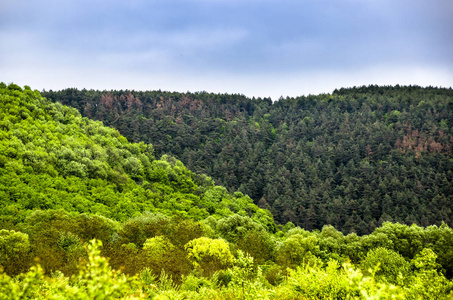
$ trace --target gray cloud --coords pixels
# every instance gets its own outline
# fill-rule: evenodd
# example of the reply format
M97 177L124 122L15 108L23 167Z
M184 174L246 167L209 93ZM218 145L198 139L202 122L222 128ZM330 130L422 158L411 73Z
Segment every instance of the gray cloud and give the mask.
M17 1L5 0L0 11L0 73L5 81L19 81L25 84L39 81L39 88L49 88L71 86L100 88L104 87L145 89L160 88L218 91L234 93L244 91L250 95L260 95L265 91L271 96L311 92L305 87L301 88L297 82L304 80L307 84L301 86L319 86L323 83L329 89L356 82L359 76L362 84L380 83L386 78L392 78L386 84L425 84L451 86L453 70L453 44L452 27L453 4L447 0L427 1L419 0L383 1L346 0L342 1L326 0L281 1L261 0L217 0L99 1ZM41 72L41 81L35 78L35 72ZM401 77L388 76L387 72ZM413 74L425 73L422 77Z

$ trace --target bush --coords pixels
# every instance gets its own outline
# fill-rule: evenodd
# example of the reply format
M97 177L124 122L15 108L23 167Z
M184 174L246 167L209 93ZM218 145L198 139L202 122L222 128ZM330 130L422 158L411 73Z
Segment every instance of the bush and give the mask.
M185 246L189 259L193 264L196 268L202 271L204 275L212 275L216 271L227 267L233 263L233 257L230 251L228 243L222 239L212 239L205 237L200 237L202 238L195 239L186 244Z
M410 271L410 265L401 255L394 251L385 248L379 247L368 252L366 258L362 261L361 266L362 271L366 274L372 274L375 269L375 273L376 278L386 281L390 283L395 284L401 283L401 279L408 276Z

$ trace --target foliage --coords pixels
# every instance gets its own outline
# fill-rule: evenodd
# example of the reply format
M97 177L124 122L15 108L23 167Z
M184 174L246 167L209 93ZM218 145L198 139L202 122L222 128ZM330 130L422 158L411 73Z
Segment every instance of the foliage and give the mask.
M223 268L228 267L233 261L233 257L230 251L227 243L222 239L212 239L205 237L200 237L202 238L195 239L186 244L185 247L188 257L195 267L200 269L207 275L212 275L216 271Z
M259 224L253 221L248 217L243 217L236 214L231 216L226 217L219 220L216 225L217 226L216 230L220 233L222 237L231 242L236 242L240 239L244 237L248 232L253 231L258 231L263 230L263 227Z
M437 268L438 266L436 262L437 255L429 248L425 248L414 258L413 263L416 270L415 272L416 276L409 294L413 298L434 299L438 299L443 298L446 294L450 293L450 296L453 296L453 283L448 281L443 275L438 273Z
M93 240L87 245L88 259L86 265L81 268L78 275L70 279L59 276L48 278L43 278L43 270L39 267L34 267L28 272L17 277L15 281L3 274L1 276L1 284L4 288L0 289L0 298L9 299L23 299L28 297L37 299L98 299L122 298L128 295L131 291L130 279L123 275L110 269L106 259L99 256L101 243Z
M12 278L4 273L0 273L0 299L21 299L25 297L38 299L69 298L85 299L124 298L139 298L154 297L158 299L168 297L178 299L254 299L258 297L264 299L411 299L441 299L453 296L453 283L439 271L441 267L436 261L437 255L432 249L425 248L415 255L410 264L395 251L379 247L370 250L360 265L346 263L342 265L336 260L329 259L325 261L320 258L324 254L316 246L321 247L323 238L330 239L334 236L341 237L341 233L325 229L324 236L317 232L304 232L295 228L294 232L283 239L284 244L298 246L303 253L313 252L313 259L309 262L302 260L298 265L293 259L293 264L283 272L281 265L258 265L252 256L238 250L233 258L228 245L224 240L204 237L191 240L185 247L187 258L193 263L194 269L186 274L169 275L164 267L157 273L146 267L135 275L127 275L112 269L106 258L100 256L101 243L96 241L85 243L87 256L72 277L65 277L63 273L57 271L47 275L40 266L34 266L28 271ZM142 250L134 246L131 253L149 255L154 259L170 262L172 253L178 250L164 235L146 239ZM64 248L78 244L76 235L61 234L57 244ZM375 269L376 262L381 264ZM316 259L314 254L321 255ZM141 262L134 259L135 264Z
M372 86L337 89L330 94L283 98L273 102L267 98L248 98L242 95L199 93L182 93L155 91L102 91L67 89L57 92L50 91L43 94L48 98L76 108L85 116L98 120L116 128L131 141L152 143L156 155L171 154L181 160L190 170L208 175L232 192L239 191L250 196L256 204L271 211L278 223L282 224L289 222L309 230L320 229L328 223L344 233L369 234L386 221L423 226L446 224L453 226L453 163L451 159L453 142L453 90L444 88L409 86ZM247 208L236 208L232 205L233 212L243 215L248 212ZM208 205L203 205L207 212L212 213L215 209Z
M153 145L143 143L130 143L115 129L103 126L101 122L92 121L82 117L78 111L58 103L53 103L40 96L39 92L27 88L23 89L13 84L8 86L0 84L0 99L2 103L0 111L0 195L2 200L0 204L0 222L2 228L11 227L27 215L27 211L38 209L62 209L66 211L100 215L119 221L125 221L141 213L148 211L201 220L211 215L222 217L237 213L253 215L259 212L261 220L271 227L275 226L271 217L263 218L267 213L260 209L246 196L236 197L229 193L223 187L215 186L209 177L195 174L189 170L178 160L168 155L164 155L159 159L155 159Z
M273 164L257 155L251 160L244 155L239 169L224 163L211 170L224 170L229 182L239 173L248 183L240 189L215 186L211 178L191 172L178 160L166 154L155 160L152 146L142 143L130 143L115 130L81 117L77 111L57 103L51 103L29 88L0 84L0 169L0 299L102 299L106 298L153 299L439 299L453 298L453 230L449 225L449 200L450 163L446 161L450 120L442 110L450 91L441 89L376 88L372 87L337 91L333 94L299 99L282 99L275 103L237 96L241 109L234 110L237 101L226 95L212 100L221 107L212 124L208 111L210 94L196 94L201 100L194 103L189 94L174 103L188 106L189 112L185 117L170 113L159 128L166 133L175 124L183 126L188 122L209 136L219 130L214 143L209 137L183 147L188 151L200 141L213 148L223 145L220 157L236 163L235 155L247 147L247 130L261 137L261 141L250 139L264 154L273 156L279 163ZM353 143L349 144L351 158L342 158L331 152L328 159L321 145L336 146L329 137L321 134L325 128L320 118L337 116L329 113L330 109L341 113L338 118L347 117L337 133L334 121L329 136L339 138L349 123L363 121L362 116L372 119L377 127L382 119L389 131L380 127L391 140L393 130L400 131L419 119L424 131L413 133L390 152L365 147L366 158L356 155ZM425 227L390 221L406 213L409 206L423 213L429 208L431 213L426 220L445 218L446 222ZM443 118L439 125L444 136L433 131L434 144L425 150L416 148L426 132L423 119L432 125ZM130 93L121 100L133 113L146 103ZM101 96L105 113L116 108L115 95ZM408 92L415 99L400 99L408 105L402 108L393 97L400 91ZM190 116L204 113L213 130L194 121ZM442 215L421 201L428 195L435 205L442 204ZM306 134L309 139L300 144L283 139L289 132L299 139ZM269 211L262 208L273 209L280 221L295 221L276 226ZM415 202L396 192L414 189ZM403 171L402 164L406 168L404 188L395 175ZM295 110L305 116L297 126L293 125ZM247 188L254 199L259 194L258 207L250 197L239 191ZM257 187L275 175L271 186ZM243 124L241 118L250 112L254 115ZM83 91L83 95L99 96L96 91ZM288 151L293 147L301 147L295 156ZM369 92L384 94L386 98L369 96ZM165 114L167 107L162 97L161 114ZM224 137L234 137L236 141L226 144ZM427 118L416 117L426 111L431 112ZM373 157L386 158L377 164L373 162ZM369 184L378 177L378 187ZM323 218L333 225L321 225ZM347 128L355 138L359 133ZM185 143L175 137L175 145ZM66 95L70 100L77 90ZM426 98L419 102L418 92ZM359 177L353 168L361 169ZM393 188L395 192L379 193ZM272 173L274 164L279 170ZM297 162L299 154L304 162ZM163 149L160 140L157 149Z
M21 232L17 232L13 230L0 229L0 267L6 272L14 274L17 274L23 271L24 265L24 259L26 262L30 248L29 236L26 234Z
M362 262L361 267L363 273L367 273L372 272L378 278L383 278L392 284L397 284L399 279L406 277L410 272L410 264L399 254L391 250L379 247L370 251Z
M314 236L303 237L302 235L298 234L294 234L285 239L280 247L277 252L277 262L282 265L288 267L293 267L293 268L302 264L309 264L316 263L316 259L315 255L318 254L319 248L317 245L317 238Z

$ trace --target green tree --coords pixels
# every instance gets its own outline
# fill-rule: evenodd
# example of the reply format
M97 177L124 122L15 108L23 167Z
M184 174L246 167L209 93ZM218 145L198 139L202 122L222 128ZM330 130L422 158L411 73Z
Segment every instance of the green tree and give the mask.
M216 271L227 267L233 263L233 256L230 251L228 243L222 239L213 239L205 237L201 237L193 240L186 244L185 248L189 259L196 268L201 270L204 275L212 275Z
M279 249L277 250L276 259L278 263L284 266L294 268L303 264L311 264L317 261L315 255L319 254L319 250L318 241L316 237L312 235L305 237L300 234L293 234L284 240Z
M390 283L395 284L401 283L401 280L409 275L410 269L410 265L401 255L394 251L384 248L379 247L368 252L366 257L361 264L361 268L364 274L369 274L370 270L372 273L376 268L377 270L375 273L376 277L380 279Z
M17 274L24 271L28 266L28 256L30 249L30 245L29 236L25 233L2 229L0 232L0 265L3 269L3 271L9 274Z
M260 231L265 229L261 225L255 222L248 217L241 216L237 214L233 214L235 215L230 216L220 219L217 223L217 230L223 238L231 242L235 242L244 237L248 232L253 231Z

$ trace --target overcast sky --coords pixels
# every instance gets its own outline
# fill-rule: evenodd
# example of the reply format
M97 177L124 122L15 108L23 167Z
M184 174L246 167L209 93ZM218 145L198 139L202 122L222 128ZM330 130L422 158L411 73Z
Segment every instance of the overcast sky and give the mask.
M278 98L331 92L336 88L370 84L401 85L414 84L453 87L453 0L247 0L134 0L122 1L70 0L40 1L0 0L0 81L30 86L34 89L58 90L69 87L103 89L163 90L185 92L205 91L219 93L239 93L249 96Z

